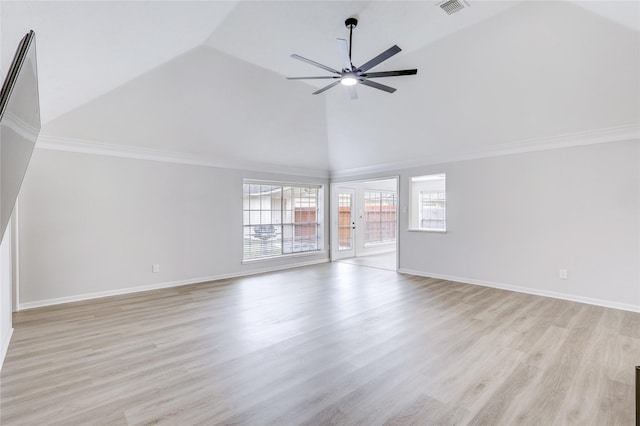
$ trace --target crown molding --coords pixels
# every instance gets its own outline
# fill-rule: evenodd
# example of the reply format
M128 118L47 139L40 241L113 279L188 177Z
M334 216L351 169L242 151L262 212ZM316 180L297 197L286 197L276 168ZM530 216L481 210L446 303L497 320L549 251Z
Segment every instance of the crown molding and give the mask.
M495 145L476 150L466 151L454 151L417 159L405 160L369 166L330 171L243 161L222 160L176 152L109 144L92 141L40 135L35 147L41 149L98 155L141 160L162 162L207 167L282 174L320 178L340 178L385 173L422 166L462 161L578 146L634 140L640 140L640 122L629 125L567 134Z
M640 140L640 122L635 124L567 134L495 145L476 150L466 151L455 151L431 156L418 159L404 160L377 165L330 171L330 178L339 178L393 172L404 169L428 165L439 164L462 161L547 150L587 145L635 140Z
M24 138L31 141L37 136L40 130L40 127L35 127L29 123L23 120L20 116L16 115L9 111L5 111L3 118L3 125L7 126Z
M176 152L109 144L86 140L63 138L44 135L40 135L35 146L38 149L97 155L130 159L188 165L206 167L281 174L320 178L329 178L328 170L303 168L246 161L240 161L213 159L208 157Z

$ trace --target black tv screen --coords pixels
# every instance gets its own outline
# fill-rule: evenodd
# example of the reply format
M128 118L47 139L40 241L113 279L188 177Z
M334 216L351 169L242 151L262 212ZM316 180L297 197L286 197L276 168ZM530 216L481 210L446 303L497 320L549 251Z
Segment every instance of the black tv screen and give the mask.
M3 237L15 205L18 194L41 127L36 56L35 33L31 30L20 42L0 92L0 224L1 230L0 239Z

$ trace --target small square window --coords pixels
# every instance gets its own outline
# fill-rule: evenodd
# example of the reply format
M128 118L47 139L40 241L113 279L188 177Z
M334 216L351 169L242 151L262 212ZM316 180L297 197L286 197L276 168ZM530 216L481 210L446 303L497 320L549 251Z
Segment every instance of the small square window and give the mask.
M410 185L411 202L410 229L416 230L437 231L443 232L446 231L446 175L443 173L412 177Z

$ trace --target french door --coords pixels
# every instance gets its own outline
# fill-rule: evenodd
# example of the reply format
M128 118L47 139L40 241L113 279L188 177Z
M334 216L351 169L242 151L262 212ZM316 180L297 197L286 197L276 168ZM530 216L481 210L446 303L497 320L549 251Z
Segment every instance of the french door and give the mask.
M355 210L355 189L347 187L334 187L333 204L334 235L333 238L333 260L343 259L355 256L356 215Z

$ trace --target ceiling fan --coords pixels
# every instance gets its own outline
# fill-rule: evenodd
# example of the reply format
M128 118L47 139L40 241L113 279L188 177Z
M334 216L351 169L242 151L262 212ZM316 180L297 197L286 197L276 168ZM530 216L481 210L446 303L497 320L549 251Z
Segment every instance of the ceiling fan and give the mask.
M337 38L338 49L342 63L342 70L340 71L303 57L293 53L291 57L327 71L334 75L328 76L300 77L286 77L291 80L308 79L335 79L336 81L314 92L313 95L322 93L339 84L347 86L351 99L357 99L356 84L360 84L381 90L392 94L396 89L389 86L369 80L375 78L388 77L417 74L417 69L377 72L366 72L401 51L399 47L395 45L359 67L354 66L351 59L352 37L353 29L357 26L358 20L352 17L345 20L345 26L349 29L350 35L349 44L345 39Z

